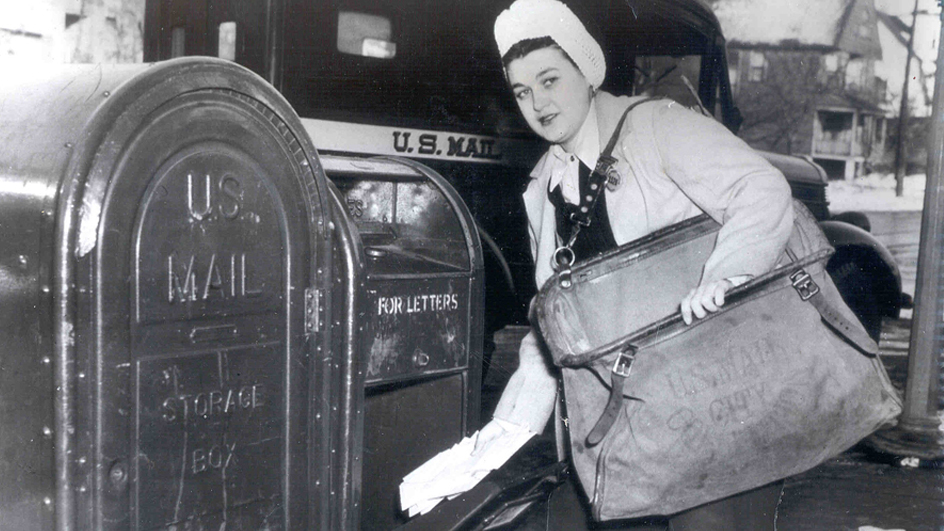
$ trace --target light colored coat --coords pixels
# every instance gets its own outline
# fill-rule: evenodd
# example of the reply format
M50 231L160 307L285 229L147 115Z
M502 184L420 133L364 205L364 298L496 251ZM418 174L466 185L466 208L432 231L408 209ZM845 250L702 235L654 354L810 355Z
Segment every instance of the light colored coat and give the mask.
M792 231L793 217L790 187L781 173L750 147L717 122L667 99L641 104L629 113L613 153L622 182L615 190L606 190L607 213L615 240L620 245L705 212L723 225L703 271L702 283L745 275L758 276L774 268ZM533 330L525 337L519 350L519 369L512 375L493 416L542 432L553 410L557 387L556 377ZM555 209L546 197L552 164L550 152L542 157L531 173L532 180L523 196L528 217L537 286L541 287L552 274L551 259L560 242L556 232ZM625 109L638 98L618 97L600 91L594 98L600 144L606 145Z

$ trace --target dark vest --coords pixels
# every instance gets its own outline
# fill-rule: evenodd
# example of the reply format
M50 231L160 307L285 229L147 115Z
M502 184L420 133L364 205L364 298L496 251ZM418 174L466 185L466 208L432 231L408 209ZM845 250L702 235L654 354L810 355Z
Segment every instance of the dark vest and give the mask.
M606 199L606 194L603 192L595 207L590 213L590 225L582 228L571 248L575 256L575 261L579 262L617 247L608 218ZM589 187L589 178L591 171L581 160L579 170L579 186L581 203L573 206L564 199L559 185L552 190L548 190L548 196L551 203L555 208L556 228L559 236L565 244L569 239L575 226L570 217L571 213L577 211L582 207L589 207L589 198L592 192Z

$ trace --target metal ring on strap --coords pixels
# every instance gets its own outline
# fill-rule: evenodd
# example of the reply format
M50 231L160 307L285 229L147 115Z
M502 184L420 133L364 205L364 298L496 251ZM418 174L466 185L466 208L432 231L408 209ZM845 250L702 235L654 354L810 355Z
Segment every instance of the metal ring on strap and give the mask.
M572 249L568 246L563 246L555 249L553 256L553 265L555 270L569 270L575 262L575 255Z
M559 274L558 278L561 286L566 289L572 287L571 267L575 261L575 254L569 246L563 246L556 249L553 256L553 267Z

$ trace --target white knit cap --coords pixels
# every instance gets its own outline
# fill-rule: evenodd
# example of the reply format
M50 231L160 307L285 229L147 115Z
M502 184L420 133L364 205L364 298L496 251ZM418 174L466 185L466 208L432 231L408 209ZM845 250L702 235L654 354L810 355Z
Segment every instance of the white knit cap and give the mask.
M545 37L550 37L569 55L594 89L598 88L605 78L606 66L603 52L597 41L593 39L577 16L564 4L556 0L517 0L497 17L494 28L495 38L502 58L512 46L523 40Z

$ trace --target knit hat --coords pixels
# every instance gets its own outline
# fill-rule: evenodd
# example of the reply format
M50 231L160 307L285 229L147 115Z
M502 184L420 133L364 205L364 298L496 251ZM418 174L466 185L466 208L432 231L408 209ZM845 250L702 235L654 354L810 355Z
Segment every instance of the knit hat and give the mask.
M506 54L511 47L521 41L549 36L569 55L594 89L598 88L605 78L606 66L603 52L597 41L593 39L577 16L564 4L556 0L517 0L497 17L494 28L495 39L502 57Z

